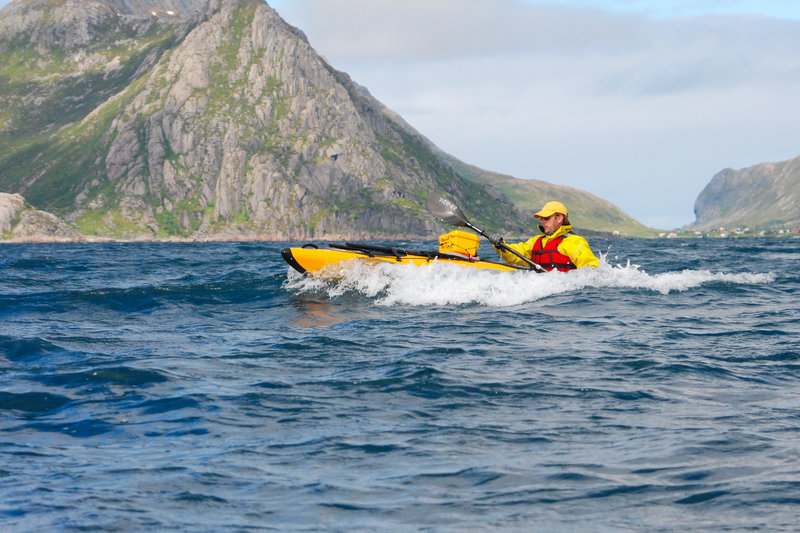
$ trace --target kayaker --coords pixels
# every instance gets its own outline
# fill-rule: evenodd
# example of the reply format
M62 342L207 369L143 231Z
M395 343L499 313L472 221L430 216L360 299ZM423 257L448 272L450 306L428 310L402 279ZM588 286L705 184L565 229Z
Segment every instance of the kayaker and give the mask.
M588 242L582 237L572 233L572 226L568 218L567 208L559 201L549 201L534 216L540 219L539 229L543 235L531 238L527 241L515 244L505 244L549 271L555 269L562 271L567 271L578 268L589 267L595 268L599 267L599 261L590 248ZM524 261L512 253L497 247L505 241L498 235L492 235L490 240L500 257L510 264L526 266Z

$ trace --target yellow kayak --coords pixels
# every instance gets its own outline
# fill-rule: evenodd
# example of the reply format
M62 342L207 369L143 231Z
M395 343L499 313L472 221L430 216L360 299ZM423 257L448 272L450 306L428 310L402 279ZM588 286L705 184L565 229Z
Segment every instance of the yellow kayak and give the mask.
M315 273L332 264L353 260L361 261L374 264L384 262L400 264L413 264L419 266L429 265L435 262L453 264L471 268L507 271L519 270L520 268L501 263L481 260L471 254L409 251L394 247L373 246L364 244L347 243L343 245L331 245L327 248L321 248L310 243L302 247L284 248L281 253L286 262L300 273Z

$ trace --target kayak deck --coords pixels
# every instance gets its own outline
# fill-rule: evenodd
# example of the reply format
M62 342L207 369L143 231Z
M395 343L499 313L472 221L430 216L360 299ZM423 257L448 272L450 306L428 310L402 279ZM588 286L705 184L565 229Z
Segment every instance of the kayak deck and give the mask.
M423 251L409 251L391 246L386 247L355 243L346 243L342 245L328 244L329 248L320 248L314 244L282 249L281 254L288 264L301 273L314 273L320 271L329 265L351 260L357 260L369 263L378 263L385 262L401 264L413 264L419 266L430 264L435 261L459 265L470 268L487 269L504 271L523 270L527 269L490 261L483 261L476 257L459 254Z

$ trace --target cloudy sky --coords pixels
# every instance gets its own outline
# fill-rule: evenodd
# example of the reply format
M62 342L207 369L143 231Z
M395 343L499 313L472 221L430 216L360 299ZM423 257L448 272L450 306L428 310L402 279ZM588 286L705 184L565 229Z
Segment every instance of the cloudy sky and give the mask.
M792 0L361 0L273 0L268 2L289 22L305 31L312 45L335 67L346 72L441 148L467 162L521 178L542 180L583 189L613 202L636 219L653 227L668 229L692 223L695 197L719 170L800 157L800 1Z
M609 200L646 225L669 230L692 222L695 197L718 171L800 156L800 0L267 0L287 21L303 30L316 50L338 69L343 70L442 149L471 164L526 179L537 179L582 189Z

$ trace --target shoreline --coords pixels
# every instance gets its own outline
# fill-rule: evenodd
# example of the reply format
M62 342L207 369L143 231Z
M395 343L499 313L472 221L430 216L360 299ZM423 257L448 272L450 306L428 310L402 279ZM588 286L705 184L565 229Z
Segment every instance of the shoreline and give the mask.
M64 238L46 236L4 239L0 239L0 245L7 244L102 244L115 243L126 244L149 243L173 243L177 244L192 243L300 242L304 241L310 243L316 242L373 241L385 241L392 240L405 241L428 240L436 241L439 236L408 236L404 237L375 235L371 236L362 235L358 237L345 237L341 236L292 239L277 238L258 236L249 236L210 238L182 237L148 238L138 238L130 239L107 237ZM586 238L630 239L643 240L724 240L747 239L775 239L800 238L800 234L794 233L768 235L742 234L722 236L708 236L680 235L673 237L645 237L614 235L591 235ZM509 237L513 240L525 240L530 237Z

